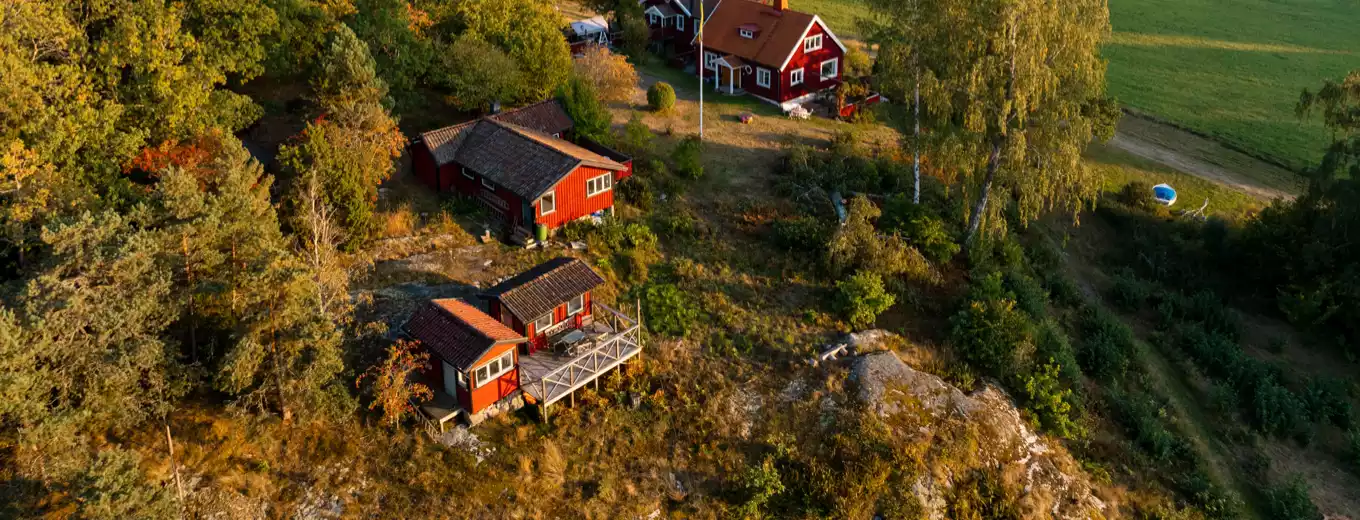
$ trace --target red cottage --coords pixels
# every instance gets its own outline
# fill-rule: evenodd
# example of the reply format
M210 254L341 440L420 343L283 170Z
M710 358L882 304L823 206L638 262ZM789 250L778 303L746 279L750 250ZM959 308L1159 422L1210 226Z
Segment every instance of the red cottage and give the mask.
M564 398L572 398L573 392L641 353L638 321L593 300L590 292L605 281L580 259L561 257L539 265L494 286L479 296L487 302L486 311L459 300L435 300L420 309L407 323L403 330L431 353L434 366L426 375L435 391L435 399L421 406L422 412L442 425L462 414L473 425L488 417L530 404L540 405L545 415L548 406Z
M557 101L548 101L527 107L424 133L413 145L414 170L420 180L438 191L453 191L474 198L503 217L506 228L519 238L532 236L534 227L542 226L551 231L570 221L589 216L613 213L613 185L631 174L631 161L627 157L587 140L578 145L566 140L573 125Z
M682 63L692 60L695 49L694 40L699 28L699 0L639 0L639 4L643 7L645 19L651 30L650 35L655 50L675 62ZM719 3L719 0L707 0L704 4L705 10L710 16Z
M745 92L788 110L824 90L838 86L841 81L842 60L847 49L818 16L790 10L787 0L774 0L774 6L750 0L721 0L704 25L704 54L699 73L718 90L731 94Z

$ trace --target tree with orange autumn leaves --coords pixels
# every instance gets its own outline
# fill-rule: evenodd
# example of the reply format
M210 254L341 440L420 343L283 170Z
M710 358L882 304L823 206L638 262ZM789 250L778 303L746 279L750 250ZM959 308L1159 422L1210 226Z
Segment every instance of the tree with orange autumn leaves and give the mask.
M365 379L372 379L374 401L369 406L370 410L382 408L382 423L395 427L408 414L416 414L414 403L433 398L433 391L427 386L421 383L411 381L411 375L428 367L429 353L418 350L418 342L398 341L389 346L387 358L381 363L371 367L356 380L356 388L360 386Z

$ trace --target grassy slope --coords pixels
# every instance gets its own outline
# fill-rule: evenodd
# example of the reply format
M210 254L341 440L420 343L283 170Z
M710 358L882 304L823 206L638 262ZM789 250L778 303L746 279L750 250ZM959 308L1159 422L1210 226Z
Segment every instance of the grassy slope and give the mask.
M1209 134L1255 153L1278 159L1295 170L1316 160L1327 137L1320 124L1300 122L1293 114L1294 105L1302 88L1316 88L1325 78L1337 78L1360 64L1360 11L1353 2L1341 0L1111 0L1110 5L1114 36L1104 51L1109 60L1109 89L1122 103L1192 129Z

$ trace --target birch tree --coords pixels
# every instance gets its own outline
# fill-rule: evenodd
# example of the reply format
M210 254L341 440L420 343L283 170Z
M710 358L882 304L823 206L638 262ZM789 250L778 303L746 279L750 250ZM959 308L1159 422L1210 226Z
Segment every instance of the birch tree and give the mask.
M1099 46L1111 31L1106 0L911 0L870 0L878 13L878 37L890 59L880 61L880 77L890 83L916 85L919 77L922 117L932 128L927 154L935 167L957 171L973 200L967 228L969 242L976 237L984 221L998 217L1003 204L989 204L996 191L1015 200L1021 220L1027 222L1048 210L1079 211L1097 196L1100 179L1081 162L1081 154L1092 138L1111 136L1115 112L1105 93L1105 62L1099 57Z

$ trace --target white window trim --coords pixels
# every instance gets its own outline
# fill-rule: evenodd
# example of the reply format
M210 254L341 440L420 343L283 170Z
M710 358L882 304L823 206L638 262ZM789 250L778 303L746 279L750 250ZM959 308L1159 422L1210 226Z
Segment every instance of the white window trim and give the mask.
M749 39L754 39L754 32L749 30L743 29L739 29L739 35L744 38Z
M659 15L651 13L646 13L647 21L649 26L654 26L658 25L658 21L663 18Z
M677 29L683 30L685 26L684 20L684 16L681 14L676 14L674 17L674 24Z
M541 196L539 202L540 216L547 215L555 212L555 191L551 191ZM551 208L545 209L545 205L550 205L551 205ZM547 201L551 201L551 203L547 204Z
M476 368L475 372L477 375L476 386L479 388L499 378L514 369L514 350L511 349L499 357ZM499 361L499 371L495 373L489 374L484 378L480 375L483 369L489 369L490 364Z
M819 71L822 80L834 79L839 77L839 67L838 58L834 58L823 61L820 66ZM825 73L827 64L832 64L835 70L830 76Z
M818 34L807 37L804 41L804 53L812 52L823 49L823 42L822 35Z
M495 189L495 185L490 182L485 178L481 178L481 184L483 187L494 191Z
M471 180L476 178L473 174L469 173L465 169L461 171L461 174L465 177Z
M769 88L771 84L771 75L772 77L771 70L760 67L756 67L756 82L759 87Z
M587 180L586 187L587 197L592 197L612 190L612 174L607 173Z
M700 18L697 17L693 19L693 24L694 28L693 31L697 34L700 30L701 26L701 22Z
M705 68L717 72L717 62L721 58L716 54L709 51L705 51Z
M804 69L798 68L790 71L790 86L794 86L801 85L804 81L805 77Z
M550 311L542 316L534 320L533 324L535 329L534 332L535 335L541 334L543 330L547 329L553 325L553 312Z
M567 315L570 316L582 313L584 309L584 294L581 294L572 299L567 302ZM573 302L577 306L576 310L572 311Z

